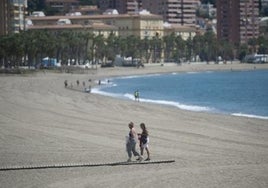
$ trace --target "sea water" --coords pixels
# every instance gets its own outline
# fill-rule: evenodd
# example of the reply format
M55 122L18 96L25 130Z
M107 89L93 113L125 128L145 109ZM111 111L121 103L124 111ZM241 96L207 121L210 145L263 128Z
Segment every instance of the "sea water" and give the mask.
M124 99L134 100L134 92L139 89L140 97L140 102L148 102L175 106L181 109L193 111L203 111L211 113L218 113L257 118L268 119L268 70L236 71L229 70L231 71L217 72L219 71L203 72L173 73L167 74L156 74L137 76L130 76L107 79L106 81L102 81L102 85L92 90L92 92Z

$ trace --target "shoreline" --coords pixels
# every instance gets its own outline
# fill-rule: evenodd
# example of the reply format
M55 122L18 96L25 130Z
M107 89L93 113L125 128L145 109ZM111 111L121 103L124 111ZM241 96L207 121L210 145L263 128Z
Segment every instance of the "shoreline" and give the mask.
M268 187L268 127L267 120L226 115L211 114L181 110L174 107L124 100L91 93L78 92L64 88L64 79L75 85L76 80L87 81L86 84L97 84L98 80L116 76L121 76L198 70L202 71L221 70L246 70L259 69L268 69L268 65L233 64L221 65L186 65L180 66L148 66L143 69L118 67L98 69L87 74L76 74L40 73L24 76L1 75L0 84L1 88L0 93L0 167L11 166L35 166L63 164L86 164L124 162L128 159L125 149L125 137L129 130L127 125L130 121L134 122L136 131L140 132L139 123L144 122L149 131L151 156L152 160L176 160L170 164L159 164L135 165L65 168L0 171L0 183L2 188L9 187L101 187L121 188L129 186L130 181L136 187L182 187L186 188L195 187L205 188L210 187L228 188L237 187Z
M150 65L146 68L152 68L158 67L160 66L162 70L157 70L160 71L156 73L154 72L148 73L151 74L160 74L173 73L192 72L195 70L194 72L221 71L242 71L263 70L268 70L268 65L266 66L257 66L257 67L253 64L249 64L252 66L248 66L248 64L241 64L237 67L238 63L233 64L227 63L229 64L221 64L222 66L217 65L219 64L213 64L216 65L212 67L211 64L206 64L202 63L196 64L191 64L179 65L170 63L169 62L167 66L171 67L184 66L188 66L188 68L182 70L180 70L181 67L175 71L169 72L169 69L165 70L165 68L162 68L161 64L156 64ZM163 104L153 100L149 102L146 100L140 102L158 104L168 106L172 106L177 108L181 110L184 110L192 112L201 112L210 114L227 115L234 116L251 118L268 120L268 116L264 116L253 114L248 114L236 112L234 113L230 113L210 112L206 110L192 110L183 108L178 106L179 105L173 104ZM105 84L107 84L106 82L113 77L119 77L134 76L145 75L143 72L142 74L126 75L120 76L122 75L117 75L110 77L103 77L101 81ZM122 99L121 97L117 97L112 94L99 92L97 88L96 91L93 91L94 94L97 94L110 97ZM209 69L201 67L199 67L201 65L205 65L210 68ZM94 89L94 87L91 89L95 90L96 86ZM131 99L127 99L125 100L130 100L131 102ZM198 67L194 67L194 66L198 66ZM170 101L173 103L176 103L174 102Z
M249 70L264 69L268 69L268 64L252 64L236 63L230 64L232 63L224 64L208 64L198 63L184 64L180 65L172 63L167 63L163 65L165 66L161 66L161 64L151 64L145 65L145 68L126 67L122 67L104 68L98 69L98 75L103 77L112 76L125 76L131 74L131 75L136 74L154 74L163 73L182 72L190 72L195 71L193 72L210 71L242 71ZM109 72L104 69L110 70Z

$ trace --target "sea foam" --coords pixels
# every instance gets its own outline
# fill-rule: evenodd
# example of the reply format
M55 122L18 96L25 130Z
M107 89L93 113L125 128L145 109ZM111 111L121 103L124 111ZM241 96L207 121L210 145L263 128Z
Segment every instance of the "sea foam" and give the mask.
M231 115L236 116L247 117L252 118L263 119L268 120L268 117L266 116L261 116L249 114L238 113L234 113Z

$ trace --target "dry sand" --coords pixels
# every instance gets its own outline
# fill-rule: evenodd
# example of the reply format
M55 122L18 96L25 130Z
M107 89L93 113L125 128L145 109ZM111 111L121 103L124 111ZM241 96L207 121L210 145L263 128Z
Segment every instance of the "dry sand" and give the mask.
M230 65L217 65L147 66L143 69L129 68L108 68L91 71L87 74L70 74L40 73L32 75L20 76L0 75L0 167L10 166L66 164L71 163L101 163L127 161L127 154L125 150L125 137L128 133L127 123L132 120L136 126L136 130L140 131L138 124L144 122L149 128L151 157L154 160L167 160L174 159L176 163L118 166L40 169L5 171L0 171L0 188L21 187L94 187L118 187L181 187L186 188L191 187L206 188L223 187L230 188L234 187L245 188L268 187L268 120L184 111L173 107L116 99L108 97L65 89L63 85L64 80L72 81L75 89L75 80L85 81L89 79L96 80L106 77L121 75L187 71L256 69L264 68L268 69L268 65L228 64Z

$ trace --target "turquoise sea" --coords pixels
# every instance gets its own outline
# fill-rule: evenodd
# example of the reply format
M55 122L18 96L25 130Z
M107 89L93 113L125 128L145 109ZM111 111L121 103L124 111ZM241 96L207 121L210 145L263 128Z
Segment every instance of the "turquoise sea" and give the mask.
M195 72L181 73L159 74L136 76L131 76L112 78L108 78L102 81L103 84L95 88L91 92L123 99L134 100L133 92L138 89L140 93L140 102L148 102L175 106L181 109L193 111L204 111L210 113L217 113L228 114L238 116L245 116L255 118L268 119L268 70L237 71L233 71L218 72Z

